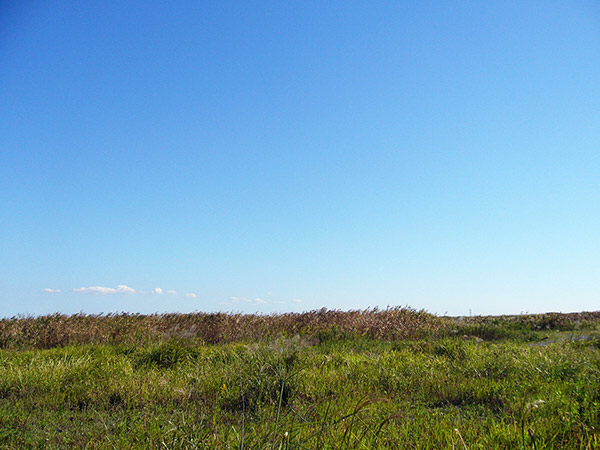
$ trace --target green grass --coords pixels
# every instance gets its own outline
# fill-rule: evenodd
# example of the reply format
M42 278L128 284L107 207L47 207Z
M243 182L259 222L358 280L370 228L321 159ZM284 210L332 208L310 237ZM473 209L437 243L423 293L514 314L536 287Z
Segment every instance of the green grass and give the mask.
M214 344L202 342L193 336L180 337L169 333L143 343L82 343L48 348L43 344L0 349L0 448L9 449L396 449L600 449L600 341L597 323L538 328L539 320L524 327L525 320L481 318L456 320L425 335L404 339L379 339L363 334L320 329L312 335L308 333Z

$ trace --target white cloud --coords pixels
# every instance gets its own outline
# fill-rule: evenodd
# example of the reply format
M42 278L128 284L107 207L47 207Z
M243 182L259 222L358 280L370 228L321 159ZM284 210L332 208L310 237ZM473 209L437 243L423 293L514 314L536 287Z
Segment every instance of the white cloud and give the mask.
M117 288L117 293L132 293L130 294L136 293L135 289L129 287L125 285L119 285Z
M265 304L268 302L260 298L251 299L244 297L230 297L231 301L235 303L241 302L248 303L261 304Z
M294 303L298 303L299 304L304 302L300 299L292 299L293 304Z
M72 292L90 294L100 294L104 295L123 294L150 295L160 295L164 294L173 295L178 295L178 291L174 290L165 290L159 287L154 288L150 291L142 290L137 290L126 285L119 285L115 288L102 286L92 286L76 288L72 289ZM191 292L185 294L185 297L192 298L198 298L197 294ZM42 291L50 293L60 292L60 290L45 289ZM182 292L180 295L184 295Z
M118 285L117 288L105 287L99 286L85 287L77 288L73 289L73 292L82 293L105 294L135 294L136 290L132 288L125 285Z
M61 291L60 289L44 288L42 291L46 293L60 293Z

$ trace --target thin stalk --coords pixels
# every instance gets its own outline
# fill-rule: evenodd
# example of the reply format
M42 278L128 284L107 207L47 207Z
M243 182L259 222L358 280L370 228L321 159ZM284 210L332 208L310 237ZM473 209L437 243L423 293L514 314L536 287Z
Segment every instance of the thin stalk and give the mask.
M271 449L273 449L276 436L277 435L278 423L280 415L281 406L282 402L283 392L285 384L285 380L282 380L280 393L279 398L275 424L273 436L271 444Z

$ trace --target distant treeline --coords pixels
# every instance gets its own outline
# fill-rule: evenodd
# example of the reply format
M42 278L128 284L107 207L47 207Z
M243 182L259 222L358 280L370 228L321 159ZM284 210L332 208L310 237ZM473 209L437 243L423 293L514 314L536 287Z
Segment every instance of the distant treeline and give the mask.
M344 311L323 309L301 313L270 314L272 315L225 313L155 314L149 315L123 313L100 315L77 314L73 315L55 314L36 317L17 317L0 319L0 348L11 349L42 349L82 344L105 343L132 345L143 345L157 340L179 339L197 343L216 344L243 341L253 341L298 335L317 340L348 339L361 337L389 340L460 335L490 339L519 338L532 340L543 330L576 330L600 327L600 311L562 314L558 313L506 316L443 317L409 308L394 307L382 310L376 309Z

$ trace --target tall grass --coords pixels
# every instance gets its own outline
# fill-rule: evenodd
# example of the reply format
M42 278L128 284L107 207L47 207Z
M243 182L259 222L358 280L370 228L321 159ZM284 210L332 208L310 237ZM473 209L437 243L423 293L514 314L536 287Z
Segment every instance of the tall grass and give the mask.
M58 315L0 320L0 449L242 449L246 450L287 449L600 449L600 334L598 313L554 315L456 318L438 317L408 308L343 312L323 310L300 314L265 315L205 314L74 316ZM577 333L587 339L568 339Z
M579 342L563 341L541 346L509 341L479 342L458 337L384 342L367 337L318 343L298 336L254 343L194 345L180 338L141 346L106 344L90 344L42 350L0 350L0 448L71 448L102 449L127 448L212 449L340 449L482 448L597 449L600 418L600 351L594 341Z
M428 313L405 308L389 308L385 310L341 311L323 309L302 313L274 314L270 315L221 313L161 314L146 315L130 314L87 315L83 314L71 315L56 314L38 317L18 317L0 320L0 348L50 348L69 345L93 343L145 344L160 338L181 338L209 344L254 340L283 335L299 335L325 339L338 336L351 335L368 336L374 338L397 339L412 337L439 328L442 320Z
M198 343L213 344L261 340L281 336L292 336L297 335L320 341L334 340L351 337L366 337L385 340L393 340L422 337L465 335L487 339L533 339L536 333L548 330L577 330L598 328L600 321L600 312L487 317L483 316L455 318L438 316L408 308L389 308L384 310L373 309L349 311L328 310L324 309L300 313L262 315L257 314L207 313L142 315L138 314L76 315L55 314L38 317L17 317L0 319L0 348L11 349L44 349L73 345L96 343L143 345L162 339L179 338Z

